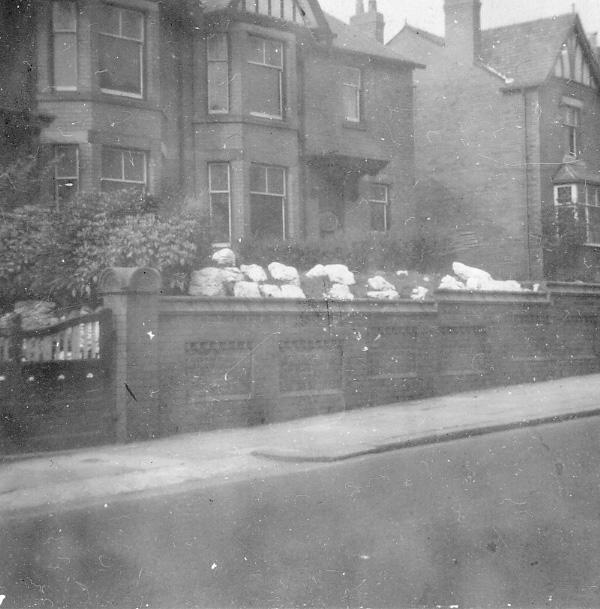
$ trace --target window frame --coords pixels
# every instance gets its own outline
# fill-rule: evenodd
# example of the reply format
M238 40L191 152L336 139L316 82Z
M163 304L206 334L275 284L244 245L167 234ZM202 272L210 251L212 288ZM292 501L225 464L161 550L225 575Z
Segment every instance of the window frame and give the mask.
M362 70L354 66L344 66L342 70L342 100L344 103L344 92L349 88L353 93L353 97L355 102L356 116L349 116L346 108L344 106L344 118L347 123L358 124L362 122L362 93L363 77ZM346 74L351 71L353 72L359 77L353 82L347 82Z
M581 123L581 110L578 106L564 104L564 112L563 125L566 129L567 133L567 144L568 154L575 158L579 158L579 150L580 144L579 131Z
M78 193L80 184L80 162L79 145L75 144L53 144L53 159L54 163L53 182L53 197L57 207L63 202L59 195L59 183L63 181L68 180L76 182L74 193ZM59 150L62 148L69 148L75 150L75 175L59 175Z
M149 155L146 150L131 148L124 148L116 146L102 146L102 162L104 159L104 153L107 151L119 152L121 155L121 161L122 179L104 177L104 163L101 164L100 182L101 190L103 190L103 186L105 182L124 184L123 189L132 188L143 186L142 192L147 194L149 187L149 173L148 169ZM143 182L139 181L125 179L125 158L128 153L143 154L143 163L144 175Z
M119 40L124 40L137 43L139 48L139 52L140 72L139 76L140 80L140 92L136 93L114 89L104 88L98 83L101 92L106 94L137 99L144 99L146 86L145 78L146 66L146 46L147 42L146 37L146 13L136 8L126 7L110 3L103 3L103 7L118 11L119 15L119 29L122 30L122 15L124 11L136 13L140 16L141 30L141 39L138 39L130 37L102 31L102 26L99 26L97 33L99 40L102 36ZM99 73L101 70L100 65L98 67Z
M208 163L208 182L209 204L209 211L212 222L213 214L213 194L228 194L228 242L218 243L212 245L229 246L232 240L232 220L231 173L231 163L224 161L212 161ZM212 186L212 175L211 168L218 165L227 167L227 175L228 187L226 191L213 189Z
M51 9L52 62L52 87L54 91L60 92L77 91L78 87L79 62L78 53L78 6L76 0L52 0ZM56 43L56 37L57 33L63 36L70 35L73 39L74 46L75 80L75 86L69 85L65 86L57 84L56 79L57 72L56 65L57 60ZM60 4L69 4L73 6L75 10L73 29L64 29L56 27L56 22L55 7Z
M389 218L390 202L390 188L389 184L371 183L369 186L368 199L370 215L370 232L383 233L389 232L391 223ZM384 229L382 230L373 227L373 218L372 213L374 205L383 206L384 214ZM374 198L373 192L375 188L385 188L385 200Z
M264 69L278 70L279 106L279 114L275 115L264 112L249 110L249 115L261 118L284 120L284 85L285 63L285 46L283 41L277 39L265 37L253 34L248 34L248 45L250 48L252 39L261 40L263 47L263 62L258 62L247 58L247 64L261 67ZM279 66L267 63L267 43L279 44L281 61Z
M209 114L228 114L230 111L230 60L229 37L227 33L221 32L217 32L207 37L206 43L207 71L207 110ZM226 96L226 109L211 109L211 90L215 90L211 83L211 65L217 65L219 64L225 64L227 73L226 88L225 94ZM212 58L210 51L210 38L216 36L225 38L225 58Z
M282 219L281 234L275 238L287 239L288 231L288 212L287 208L288 190L288 172L287 167L275 165L270 165L262 163L251 163L250 170L256 167L265 168L265 180L266 192L260 191L252 190L252 180L250 180L249 194L250 196L250 225L252 225L252 196L281 198L281 211ZM269 181L268 174L270 169L279 170L282 172L283 193L279 193L269 192Z

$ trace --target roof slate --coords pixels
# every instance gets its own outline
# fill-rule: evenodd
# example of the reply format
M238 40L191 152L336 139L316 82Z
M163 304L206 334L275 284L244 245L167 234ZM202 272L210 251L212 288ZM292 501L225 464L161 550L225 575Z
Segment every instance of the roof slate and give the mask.
M506 77L513 79L516 84L529 84L543 82L552 70L561 46L574 26L577 18L574 13L485 30L482 31L481 60Z
M416 62L402 56L385 45L380 43L371 37L361 33L351 26L327 13L324 13L325 17L330 28L335 37L333 40L333 46L346 51L363 53L373 57L380 58L417 65L421 65Z

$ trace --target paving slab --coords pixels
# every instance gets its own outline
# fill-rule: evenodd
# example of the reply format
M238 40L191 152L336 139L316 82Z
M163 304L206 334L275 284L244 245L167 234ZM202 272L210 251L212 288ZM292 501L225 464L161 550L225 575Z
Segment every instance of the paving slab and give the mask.
M318 467L328 463L435 442L440 442L520 427L600 415L600 374L533 384L498 388L356 410L258 427L184 434L145 442L105 446L7 459L0 462L0 512L13 513L25 510L52 511L87 502L108 502L116 498L143 492L171 492L185 484L219 484L247 478L279 475L294 468Z

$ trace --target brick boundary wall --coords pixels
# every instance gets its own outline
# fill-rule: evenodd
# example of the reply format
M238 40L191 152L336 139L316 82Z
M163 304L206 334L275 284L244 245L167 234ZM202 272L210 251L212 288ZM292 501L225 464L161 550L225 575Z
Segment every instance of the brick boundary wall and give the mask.
M161 296L159 274L152 269L118 269L105 270L99 283L105 306L113 310L115 327L114 396L118 411L117 436L118 441L156 437L173 433L260 424L483 387L536 381L600 371L599 323L600 285L550 283L544 293L503 293L435 292L435 302L314 301L218 299Z

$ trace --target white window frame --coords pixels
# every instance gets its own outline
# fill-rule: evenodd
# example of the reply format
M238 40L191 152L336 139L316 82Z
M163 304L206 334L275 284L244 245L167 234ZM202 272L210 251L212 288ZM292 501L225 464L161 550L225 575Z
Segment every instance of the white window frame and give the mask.
M581 121L581 111L579 107L575 105L567 104L564 107L565 114L563 124L567 131L567 139L568 153L574 158L578 158L579 154L579 132Z
M229 38L227 34L219 32L214 34L206 40L207 66L207 92L208 114L228 114L230 110L230 99L229 76ZM211 64L225 64L227 70L226 93L226 108L222 109L211 109L211 90L212 90L210 78ZM210 41L211 37L222 37L225 41L225 58L217 58L211 57L210 48L211 48Z
M107 146L103 148L102 153L109 151L117 152L121 154L121 169L122 179L104 177L101 171L101 186L103 182L119 183L134 187L143 186L144 193L148 191L148 154L146 151L132 148L122 148L111 146ZM143 164L144 174L143 181L140 181L125 179L125 170L126 156L132 153L143 155Z
M370 215L370 228L371 232L386 233L390 230L389 213L390 200L389 195L390 188L388 184L373 183L369 185L369 195L368 199L369 205L369 210L370 214L373 205L383 206L384 210L384 227L383 231L373 228ZM385 199L376 199L373 194L374 188L385 188Z
M73 39L75 50L75 80L78 81L78 40L77 5L76 0L55 1L52 2L52 84L54 91L76 91L78 86L62 86L56 84L56 51L55 42L56 34L64 35L69 34ZM56 27L54 10L57 5L67 3L75 7L75 19L73 29L61 29Z
M263 62L254 61L249 59L247 63L269 69L277 70L279 74L278 80L279 92L279 114L275 115L254 111L250 111L250 115L263 118L276 119L283 119L283 106L284 102L283 97L283 79L285 59L284 58L284 45L282 41L263 37L252 34L249 35L249 41L253 39L262 41ZM279 45L280 49L280 54L279 54L281 61L280 65L268 64L266 58L266 46L267 42Z
M134 93L130 92L104 88L100 88L101 92L112 95L127 97L137 99L143 99L145 94L145 83L144 79L145 65L146 30L145 13L134 8L128 8L109 4L105 4L104 6L117 11L119 15L119 30L122 31L122 15L124 11L136 13L140 16L141 26L141 39L138 39L122 35L121 33L117 34L102 31L102 26L99 27L98 36L103 36L118 39L126 40L138 43L140 66L140 93Z
M54 168L54 200L57 206L60 204L59 191L59 182L67 180L71 180L75 182L76 186L74 191L75 193L79 192L80 176L80 169L79 146L75 144L56 144L53 146ZM58 162L60 157L60 148L70 148L75 150L75 162L76 164L75 175L65 175L59 174Z
M282 213L282 227L281 238L285 240L287 237L287 185L288 173L285 167L273 165L268 165L260 163L252 163L252 167L259 167L264 168L266 172L265 177L266 187L266 191L255 191L250 188L250 199L252 195L273 197L281 199ZM268 190L268 186L269 182L268 177L268 172L272 169L282 171L283 177L283 194L270 192Z
M231 167L229 162L221 162L217 161L208 163L208 173L209 195L209 212L212 220L213 214L213 209L212 194L228 194L228 231L229 241L226 243L214 243L215 246L229 246L232 239L232 222L231 187ZM217 165L218 165L227 167L227 190L221 190L213 189L212 184L212 167Z
M353 92L353 96L355 100L356 114L355 116L349 116L344 107L345 120L352 123L360 123L362 115L362 73L361 69L351 66L345 66L342 71L342 86L344 90L349 89ZM351 79L346 78L346 74L351 72L358 78L352 80L354 82L347 82Z
M294 0L242 0L241 6L243 11L255 14L261 14L291 22L298 23L302 23L300 12L296 3ZM291 15L287 13L291 11Z

